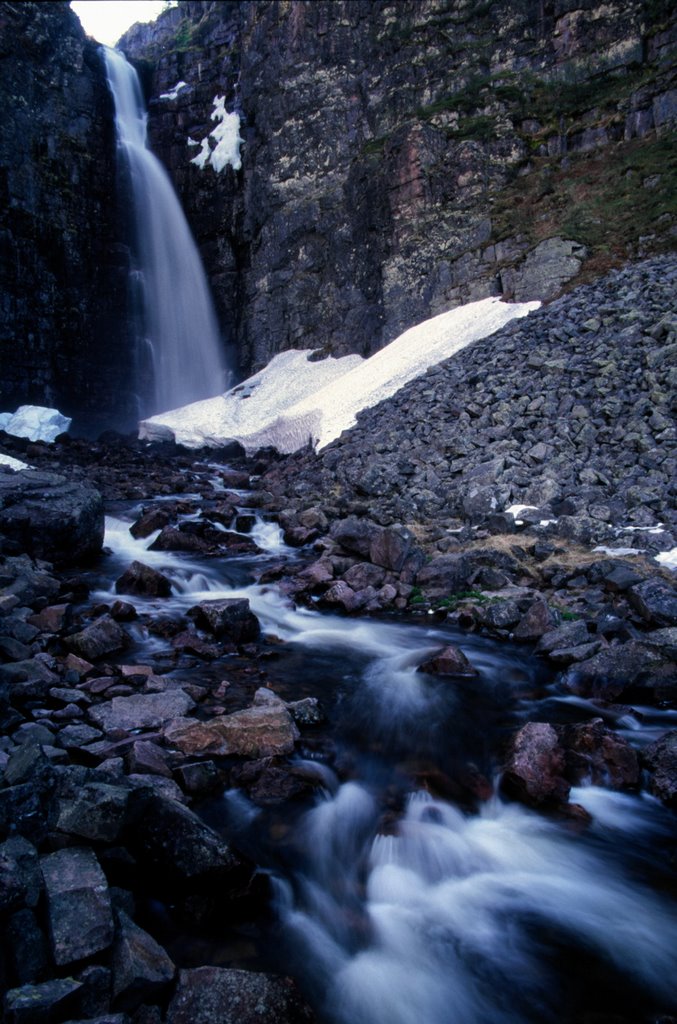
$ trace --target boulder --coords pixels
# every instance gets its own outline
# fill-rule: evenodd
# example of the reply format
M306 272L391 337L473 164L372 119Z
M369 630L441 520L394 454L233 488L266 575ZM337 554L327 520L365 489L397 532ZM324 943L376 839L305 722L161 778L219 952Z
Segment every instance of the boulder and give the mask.
M438 676L457 677L476 677L479 673L461 650L453 645L448 645L432 657L420 665L419 671Z
M22 906L36 907L43 885L36 848L28 840L21 836L15 836L0 844L0 912L7 912Z
M108 615L104 615L81 631L66 638L65 643L68 648L81 657L89 661L122 651L131 644L131 639L128 633Z
M638 641L631 641L604 649L590 658L571 666L562 677L563 686L571 692L583 696L613 701L622 696L630 699L633 695L646 699L672 699L677 691L677 664L670 654Z
M116 913L116 932L112 952L113 991L114 1005L125 1010L134 1010L142 1002L155 1002L172 981L175 973L175 967L165 950L146 932L137 925L122 910Z
M658 626L677 626L677 590L661 578L650 578L629 588L627 592L627 598L632 607L648 622Z
M52 1020L64 1020L77 1007L77 996L82 987L82 983L72 978L63 978L43 982L39 984L21 986L8 991L5 996L5 1019L8 1024L51 1024Z
M110 897L105 877L93 852L85 848L69 848L41 857L41 866L45 885L52 954L56 964L60 966L80 960L109 947L113 939L113 922Z
M557 618L544 600L539 599L534 602L522 617L513 632L515 639L526 641L535 641L553 629L557 624Z
M66 834L96 841L111 843L116 841L126 821L129 792L125 787L99 782L91 782L77 788L75 792L60 799L56 828Z
M102 495L89 484L79 481L69 481L66 477L52 473L30 469L19 473L0 473L0 532L18 544L21 550L33 557L50 561L60 565L72 565L92 558L101 551L104 535L104 509Z
M669 807L677 808L677 729L666 733L644 749L641 754L641 762L651 771L650 786L651 791Z
M560 743L565 750L566 766L566 776L572 784L577 785L583 782L606 786L615 790L637 788L640 780L638 755L626 740L605 726L602 719L594 719L588 722L565 726L559 729Z
M198 626L208 631L218 638L241 644L257 640L260 634L260 625L258 619L251 611L249 599L232 598L215 601L208 601L202 602L192 610Z
M507 794L531 806L539 807L567 803L570 786L565 777L565 757L555 728L547 723L530 722L521 728L515 737L504 770L501 786Z
M167 1011L166 1024L212 1024L216 1019L221 1024L313 1024L315 1017L303 1000L291 979L263 973L213 967L201 967L196 969L181 971L176 991Z
M115 586L116 593L157 597L168 597L171 593L171 581L164 574L141 562L134 560L129 567L117 580Z
M354 517L351 517L334 522L330 530L330 537L346 551L356 554L364 558L369 558L372 542L381 532L381 528L371 521Z
M205 754L220 756L238 755L255 758L291 753L300 734L289 712L283 704L274 703L257 706L204 722L192 719L180 719L167 725L164 730L165 741L187 755Z
M156 729L178 717L186 714L195 705L192 699L182 688L159 693L137 694L116 697L89 709L88 713L91 720L107 733L118 731L131 732L137 729Z

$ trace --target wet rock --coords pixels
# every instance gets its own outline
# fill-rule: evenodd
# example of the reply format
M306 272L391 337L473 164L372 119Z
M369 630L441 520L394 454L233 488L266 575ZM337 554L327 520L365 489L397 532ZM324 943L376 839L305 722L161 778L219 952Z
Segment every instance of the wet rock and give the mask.
M327 719L319 704L317 698L309 697L300 700L286 703L286 708L296 723L301 726L310 726L322 723Z
M251 610L249 600L232 598L215 601L208 601L200 603L192 612L195 616L197 625L207 630L219 639L226 639L238 644L247 643L257 640L260 634L260 625L258 620Z
M117 697L89 709L88 714L92 721L107 733L115 733L116 731L131 732L136 729L157 729L167 722L186 714L194 705L194 701L181 688L161 693L139 694Z
M57 965L62 966L84 958L109 947L113 938L113 920L109 893L105 877L93 852L84 848L69 848L41 857L41 868L44 877L52 954Z
M175 971L173 963L163 948L146 932L137 925L122 911L116 913L116 932L112 952L113 991L114 1005L121 1009L133 1010L143 1001L157 1002L173 979Z
M65 639L66 646L77 655L89 661L122 651L132 643L128 633L108 615L104 615L80 632L72 635Z
M554 727L546 723L530 722L520 729L513 741L512 748L504 768L502 787L507 794L531 806L539 807L567 803L570 786L565 777L565 755L559 744L558 736Z
M625 739L606 727L600 718L591 721L563 727L559 730L560 742L566 752L566 775L571 784L578 785L585 781L615 789L632 789L638 787L640 778L638 755Z
M255 758L291 753L299 736L298 730L288 710L281 703L254 707L205 722L188 719L180 719L167 725L164 730L165 741L187 755L206 754L222 756L237 755Z
M262 973L212 967L203 967L192 970L181 970L175 994L167 1010L167 1024L211 1024L217 1019L223 1024L313 1024L314 1015L303 1000L291 979Z
M101 551L104 534L104 510L102 495L87 483L69 480L65 477L53 473L30 469L20 473L0 475L0 532L20 546L21 550L32 557L67 565L90 559Z
M475 677L479 673L460 649L452 645L449 645L420 665L418 670L436 676L461 677Z
M562 677L562 683L565 689L582 696L608 700L629 699L634 695L646 699L671 699L677 688L677 663L668 655L639 641L631 641L621 645L611 646L599 652L591 658L572 666Z
M150 546L150 550L156 551L181 551L193 553L208 553L210 549L209 543L196 534L183 531L174 527L165 526L157 538Z
M677 626L677 591L661 578L652 578L630 587L627 593L627 598L632 607L636 609L646 621L657 626Z
M649 783L651 791L669 807L677 808L677 729L666 733L644 749L641 753L642 764L648 768L651 774Z
M240 881L242 864L226 843L193 812L178 802L157 794L149 796L147 791L139 790L133 797L133 825L128 844L140 862L170 884L209 878L229 889Z
M164 574L141 562L135 560L123 574L117 580L115 586L116 593L160 597L168 597L171 593L171 581Z
M77 993L82 987L82 983L71 978L49 980L37 985L25 985L7 992L5 998L5 1018L8 1024L49 1024L58 1019L62 1020L77 1007Z
M160 530L168 524L170 520L170 515L167 509L157 508L146 512L141 516L130 526L129 531L135 539L144 539L157 530Z

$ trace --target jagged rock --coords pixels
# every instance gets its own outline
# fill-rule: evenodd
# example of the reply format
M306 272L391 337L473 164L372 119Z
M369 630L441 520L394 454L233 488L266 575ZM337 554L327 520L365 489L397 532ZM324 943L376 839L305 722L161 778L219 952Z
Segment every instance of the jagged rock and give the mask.
M237 755L258 758L273 755L291 753L299 736L298 730L289 712L283 704L256 706L205 722L188 719L179 719L168 724L164 730L165 741L187 755L206 754L222 756Z
M130 526L129 531L135 539L144 539L157 530L160 530L168 524L170 520L169 512L163 508L156 508L145 513L141 516Z
M56 827L63 833L97 841L109 843L115 842L125 824L129 797L128 791L122 787L100 782L90 782L60 800Z
M140 790L133 797L133 825L129 843L138 860L170 882L183 882L211 878L226 889L240 882L242 864L226 843L193 812L181 804L160 795L148 795L148 791Z
M651 791L669 807L677 808L677 729L666 733L644 749L641 753L641 762L651 771L650 784Z
M73 564L91 558L101 551L104 533L104 512L102 495L88 484L76 481L72 482L57 474L34 470L27 470L17 474L0 474L0 532L20 545L22 551L35 558L43 559L63 565Z
M527 256L520 268L505 276L505 286L512 290L516 301L527 301L534 298L543 300L551 298L559 293L563 284L577 275L587 252L586 247L574 241L554 237L545 240L537 245Z
M631 641L621 645L609 647L599 652L589 659L572 666L561 678L565 689L582 696L605 699L609 701L634 694L656 699L671 699L677 687L677 666L672 658L661 651L637 641Z
M57 965L62 966L84 958L109 947L113 939L113 920L109 893L105 877L93 852L84 848L69 848L41 857L41 866L45 885L52 954Z
M559 730L560 742L566 752L566 775L571 783L577 785L588 781L596 785L602 785L615 789L637 788L640 779L638 755L625 739L606 727L601 719L594 719L588 722L563 727Z
M580 620L564 623L556 628L545 633L541 636L536 647L536 653L543 654L549 654L558 649L565 648L574 648L588 643L591 635L585 622Z
M58 633L67 628L70 624L72 617L72 605L68 603L64 604L50 605L28 619L29 623L41 632L46 633Z
M369 550L370 561L391 571L398 572L402 569L413 548L413 539L409 534L391 529L385 529L373 535L370 543ZM378 586L379 582L372 585Z
M135 741L125 755L124 759L126 769L129 774L151 774L171 778L172 774L167 753L155 743L144 741Z
M123 650L132 643L128 633L108 615L104 615L81 631L66 638L65 643L74 653L87 660L95 660L106 655L113 654Z
M116 932L112 952L113 995L117 1008L133 1010L142 1002L157 1000L173 979L175 971L173 963L163 948L146 932L137 925L122 911L116 913Z
M520 620L513 632L515 639L530 641L536 640L553 629L557 624L557 618L544 600L537 600L530 607Z
M111 700L90 708L88 714L92 721L107 733L113 733L117 731L130 732L137 729L155 729L172 720L187 713L194 705L192 698L180 688L160 693L140 694L115 697Z
M82 987L82 983L72 978L49 980L35 985L25 985L7 992L5 998L5 1009L7 1024L47 1024L57 1018L64 1019L77 1005L76 995Z
M353 566L343 574L343 579L355 592L359 592L369 586L378 588L384 583L386 572L380 565L362 562Z
M201 602L193 611L198 625L207 630L219 639L225 639L239 644L251 642L258 639L260 632L260 624L255 615L251 612L249 600L233 598L214 601Z
M482 622L492 630L507 631L511 630L519 621L522 616L520 608L519 601L511 599L503 599L494 601L481 610L481 614Z
M502 786L508 794L532 806L560 805L567 802L570 786L565 777L565 754L560 746L556 730L548 723L530 722L521 728L515 737L503 773Z
M677 591L660 578L652 578L631 586L627 593L628 601L642 616L645 620L657 626L677 626Z
M202 967L192 970L181 970L175 994L167 1010L167 1024L211 1024L217 1018L223 1024L312 1024L315 1017L303 1000L291 979L261 973L212 967Z
M117 580L115 586L116 593L160 597L168 597L171 593L171 581L165 575L149 566L135 560L123 574Z
M321 598L320 603L326 606L334 606L342 608L345 612L352 612L357 610L363 605L354 590L344 580L339 580L327 589Z
M453 645L449 645L419 666L419 671L438 676L463 677L474 677L478 675L478 671L461 650Z

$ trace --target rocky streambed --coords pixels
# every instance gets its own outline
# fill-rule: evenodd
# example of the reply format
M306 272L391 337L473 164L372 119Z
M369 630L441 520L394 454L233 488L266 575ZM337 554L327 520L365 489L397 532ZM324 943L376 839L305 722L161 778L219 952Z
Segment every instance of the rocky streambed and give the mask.
M197 453L115 437L43 445L1 435L1 450L36 468L25 472L0 471L0 766L0 898L4 1011L7 1022L96 1021L100 1024L301 1021L520 1021L668 1022L674 1012L674 809L677 803L677 594L673 572L655 557L674 547L672 350L676 340L667 298L673 264L662 259L581 290L476 346L409 386L319 455L245 457L237 446Z

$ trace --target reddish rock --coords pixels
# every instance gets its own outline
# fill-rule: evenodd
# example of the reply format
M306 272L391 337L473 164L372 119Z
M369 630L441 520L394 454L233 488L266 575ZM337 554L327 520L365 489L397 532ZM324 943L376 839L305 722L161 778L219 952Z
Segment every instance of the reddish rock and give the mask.
M276 703L253 707L206 722L193 719L180 718L167 724L164 730L165 741L187 755L194 755L203 753L218 756L238 755L255 758L291 753L299 736L298 730L290 714L284 706Z
M605 726L602 719L593 719L592 721L567 726L559 730L560 742L565 751L567 779L573 784L589 781L596 785L602 785L615 789L625 789L638 787L640 779L638 755L625 739L613 732Z
M461 650L450 644L420 666L418 670L432 675L453 677L454 676L470 677L477 676L478 672Z
M565 777L565 755L560 745L556 730L548 723L530 722L520 729L513 741L512 749L504 769L502 786L506 793L531 806L558 805L567 802L570 786Z
M171 581L163 574L143 563L135 560L116 582L115 587L116 593L158 597L168 597L171 593Z

